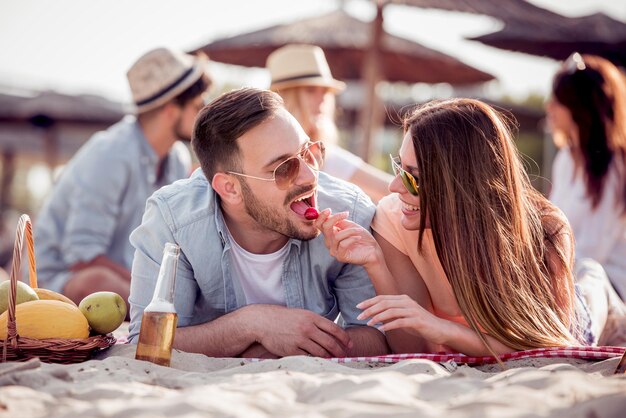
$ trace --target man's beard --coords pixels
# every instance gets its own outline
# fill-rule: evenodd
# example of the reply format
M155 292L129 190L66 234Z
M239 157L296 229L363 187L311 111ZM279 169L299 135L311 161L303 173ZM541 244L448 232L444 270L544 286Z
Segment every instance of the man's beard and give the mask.
M179 117L174 127L174 133L177 138L178 139L184 142L191 142L191 138L190 136L183 133L181 126L182 120L182 116L179 116Z
M255 220L260 225L269 230L274 231L290 238L306 241L313 239L319 235L319 231L316 229L312 231L301 231L293 221L293 220L262 202L255 196L245 179L242 179L241 184L244 203L247 214ZM284 204L287 204L293 198L309 191L312 188L300 188L288 194Z

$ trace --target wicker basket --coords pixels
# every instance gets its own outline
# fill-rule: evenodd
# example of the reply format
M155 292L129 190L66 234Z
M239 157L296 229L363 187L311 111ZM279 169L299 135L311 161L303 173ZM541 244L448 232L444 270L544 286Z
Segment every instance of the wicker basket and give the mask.
M35 289L37 285L36 265L31 221L28 215L22 215L18 223L14 248L8 299L8 312L7 339L0 342L3 346L2 353L2 362L11 361L24 361L37 357L43 362L68 364L86 361L94 351L110 347L117 341L110 334L93 336L85 339L34 339L18 336L17 331L15 312L17 277L20 270L24 236L26 238L29 261L29 272L30 286Z

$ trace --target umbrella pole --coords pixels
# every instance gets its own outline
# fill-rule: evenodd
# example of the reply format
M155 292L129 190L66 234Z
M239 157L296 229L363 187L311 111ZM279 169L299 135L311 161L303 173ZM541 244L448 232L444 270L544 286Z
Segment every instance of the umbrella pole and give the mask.
M363 62L363 81L365 89L365 103L361 110L359 117L359 126L362 131L362 140L359 145L359 156L366 161L370 160L372 141L376 133L382 127L381 114L381 105L378 97L376 93L376 87L381 78L380 57L380 53L383 29L383 17L381 1L377 1L377 13L375 18L372 23L371 36L371 41L368 49L366 53L366 58Z

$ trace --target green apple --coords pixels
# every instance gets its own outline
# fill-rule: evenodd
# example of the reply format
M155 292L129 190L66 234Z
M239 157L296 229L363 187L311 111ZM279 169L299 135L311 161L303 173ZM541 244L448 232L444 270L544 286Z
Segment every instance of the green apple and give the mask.
M91 328L95 333L102 334L107 334L117 329L124 320L126 316L127 310L126 304L123 298L118 294L114 292L104 291L93 293L85 297L79 304L79 308L87 319Z
M29 286L25 283L17 280L16 293L16 305L25 302L32 301L40 299L39 298L36 292ZM0 285L0 313L5 312L8 308L8 293L10 290L10 281L3 281Z

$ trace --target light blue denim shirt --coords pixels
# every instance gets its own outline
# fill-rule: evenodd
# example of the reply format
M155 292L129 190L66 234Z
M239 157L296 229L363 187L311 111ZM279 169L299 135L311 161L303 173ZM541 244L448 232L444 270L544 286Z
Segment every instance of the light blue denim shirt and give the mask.
M89 261L99 255L103 255L130 270L134 251L128 240L130 234L141 222L146 200L162 186L188 176L190 171L190 155L183 143L176 143L169 152L160 181L156 179L158 156L149 144L135 118L128 116L105 131L96 133L76 154L67 165L35 221L35 238L39 286L57 291L61 291L70 274L68 270L75 263Z
M153 295L165 242L177 243L182 248L177 270L174 304L178 315L178 326L183 327L205 323L242 307L245 302L239 302L231 276L230 257L231 246L218 197L199 168L190 179L182 180L161 189L148 200L142 224L131 234L130 241L136 249L132 270L131 292L129 297L131 322L129 339L135 343L139 332L144 308L149 304ZM288 255L283 267L282 280L287 307L307 309L334 321L340 313L346 325L363 325L364 321L355 320L360 311L355 307L358 303L375 295L374 287L362 266L341 263L330 255L322 236L309 241L290 239ZM368 229L376 208L367 196L355 186L320 172L318 187L318 204L320 208L331 208L333 212L350 211L349 219Z

